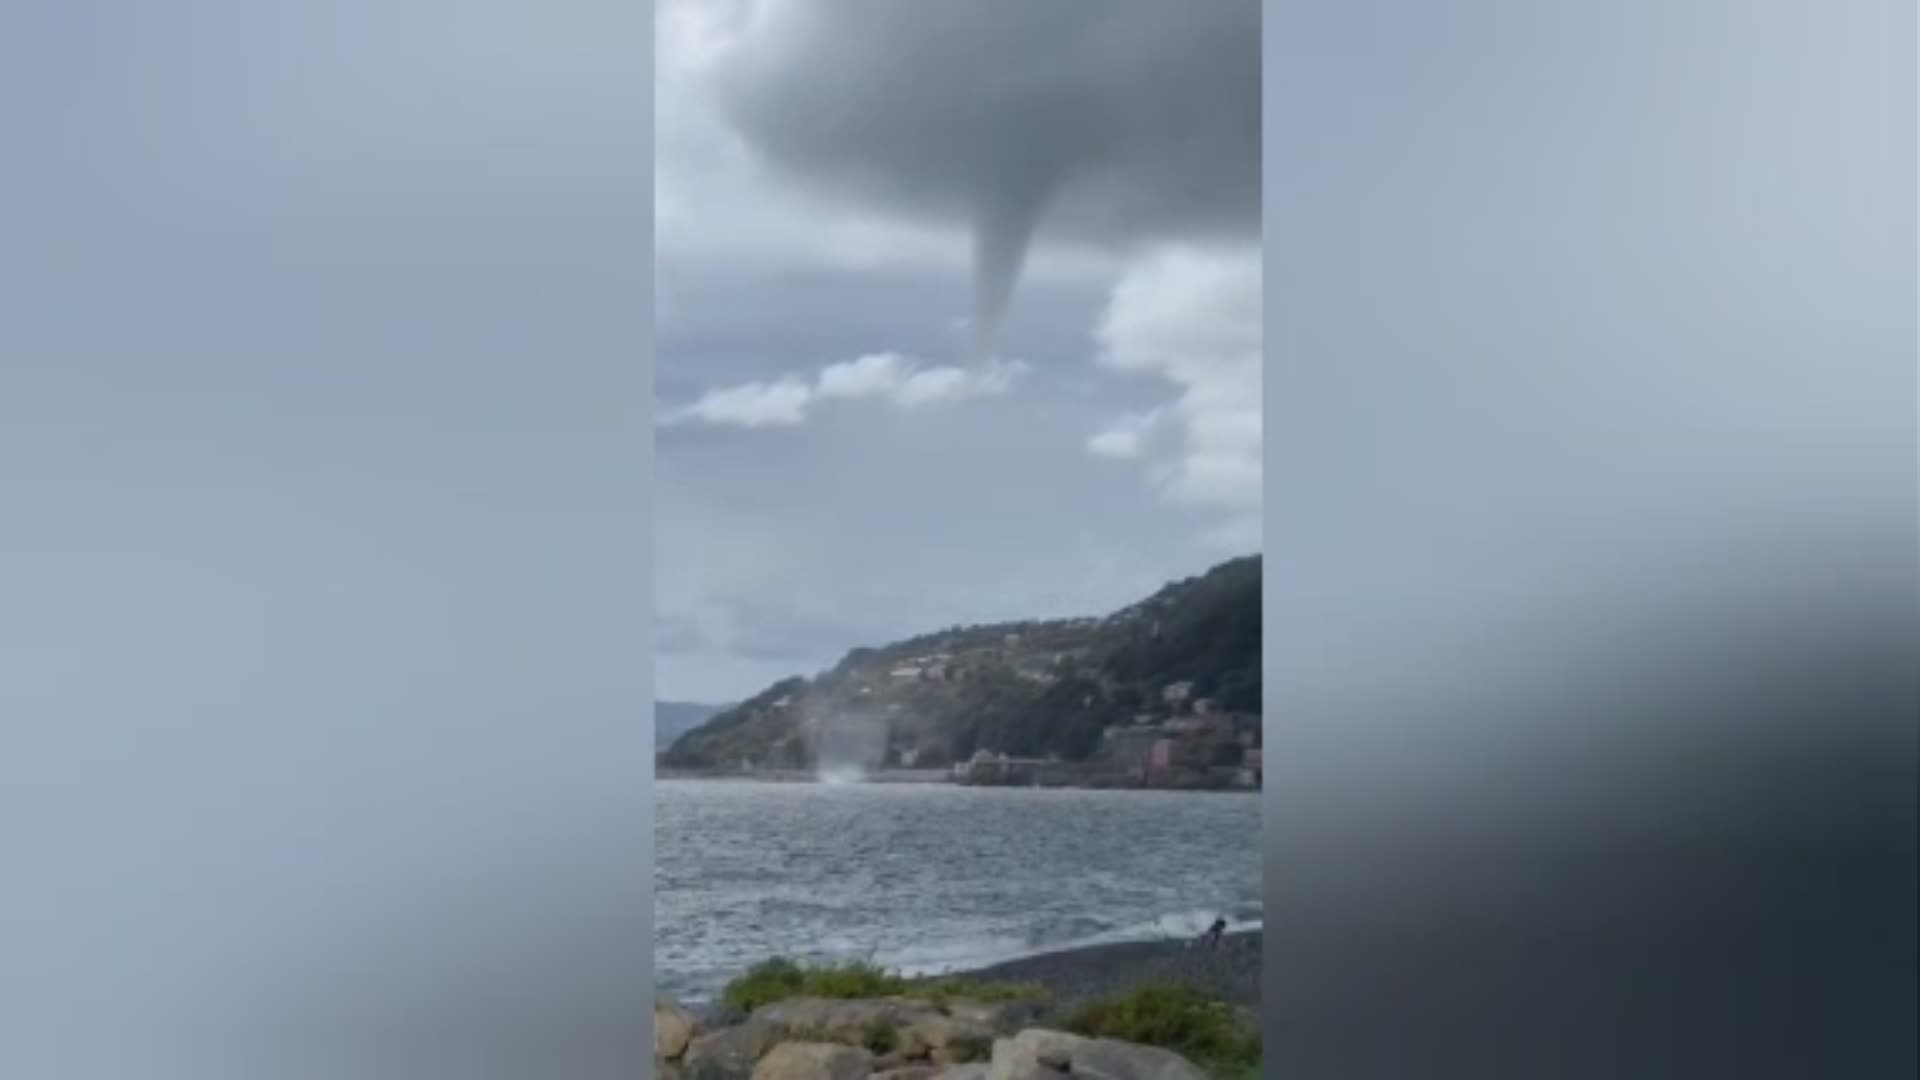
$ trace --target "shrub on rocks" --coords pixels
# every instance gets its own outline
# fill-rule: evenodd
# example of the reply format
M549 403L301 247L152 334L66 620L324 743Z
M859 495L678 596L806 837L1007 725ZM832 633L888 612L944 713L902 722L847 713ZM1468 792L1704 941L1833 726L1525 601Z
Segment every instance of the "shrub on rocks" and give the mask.
M881 1018L874 1018L868 1022L862 1032L861 1043L866 1049L877 1057L883 1057L892 1053L898 1048L901 1041L899 1034L892 1024Z
M1036 984L985 982L956 977L910 979L865 962L808 966L781 956L759 963L723 988L722 1001L728 1007L749 1013L773 1003L797 997L840 999L876 999L909 997L943 1007L960 1001L976 1005L1044 1001L1048 990Z
M1146 985L1087 1004L1068 1021L1069 1030L1088 1037L1168 1050L1221 1075L1257 1075L1262 1054L1259 1039L1231 1005L1192 987L1175 983Z

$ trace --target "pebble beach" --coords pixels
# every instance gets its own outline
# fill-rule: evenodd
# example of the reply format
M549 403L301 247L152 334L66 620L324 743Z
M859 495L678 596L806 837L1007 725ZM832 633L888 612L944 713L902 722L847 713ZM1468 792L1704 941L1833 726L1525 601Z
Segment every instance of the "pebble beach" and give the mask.
M1176 981L1192 984L1248 1010L1258 1010L1261 998L1262 933L1258 930L1226 935L1216 950L1184 941L1160 941L1107 944L1040 954L962 974L988 980L1038 983L1048 988L1059 1005L1065 1007L1149 982Z

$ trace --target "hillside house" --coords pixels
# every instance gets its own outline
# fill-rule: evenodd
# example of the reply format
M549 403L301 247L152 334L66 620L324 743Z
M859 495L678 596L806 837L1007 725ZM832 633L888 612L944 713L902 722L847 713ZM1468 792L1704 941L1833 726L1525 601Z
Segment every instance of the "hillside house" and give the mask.
M1172 769L1176 754L1176 741L1169 738L1160 738L1152 743L1148 755L1148 767L1157 771Z
M1136 770L1148 764L1153 748L1163 737L1157 729L1132 727L1109 727L1104 733L1097 755L1102 759L1130 770Z
M955 777L962 782L976 784L1000 784L1028 782L1043 768L1049 764L1047 760L1032 758L1015 758L1006 754L978 750L969 761L955 766Z

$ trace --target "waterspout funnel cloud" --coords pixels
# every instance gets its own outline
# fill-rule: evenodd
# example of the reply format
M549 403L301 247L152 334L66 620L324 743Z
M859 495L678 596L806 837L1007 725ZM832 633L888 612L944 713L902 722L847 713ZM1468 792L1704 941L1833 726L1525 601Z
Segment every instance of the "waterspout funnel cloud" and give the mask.
M1159 0L967 0L963 3L902 3L897 0L759 0L736 25L725 61L715 66L730 122L752 153L795 183L863 208L969 230L973 243L972 346L976 363L991 363L1013 298L1037 237L1083 248L1117 251L1169 241L1257 241L1260 204L1260 4L1255 0L1173 3Z

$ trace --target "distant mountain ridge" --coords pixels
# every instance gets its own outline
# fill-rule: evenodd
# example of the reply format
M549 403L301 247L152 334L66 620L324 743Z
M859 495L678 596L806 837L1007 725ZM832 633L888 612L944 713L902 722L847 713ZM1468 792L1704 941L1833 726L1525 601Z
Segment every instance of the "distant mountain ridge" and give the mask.
M855 649L830 670L814 678L791 677L718 714L671 742L660 763L672 768L812 768L823 760L864 764L943 765L985 750L1017 756L1056 756L1065 761L1084 761L1097 750L1106 729L1167 708L1167 700L1205 699L1221 711L1257 715L1261 709L1261 561L1258 555L1231 560L1106 616L954 627L878 647Z
M667 701L656 701L654 706L655 736L656 749L666 748L683 735L705 723L714 716L726 710L731 706Z

